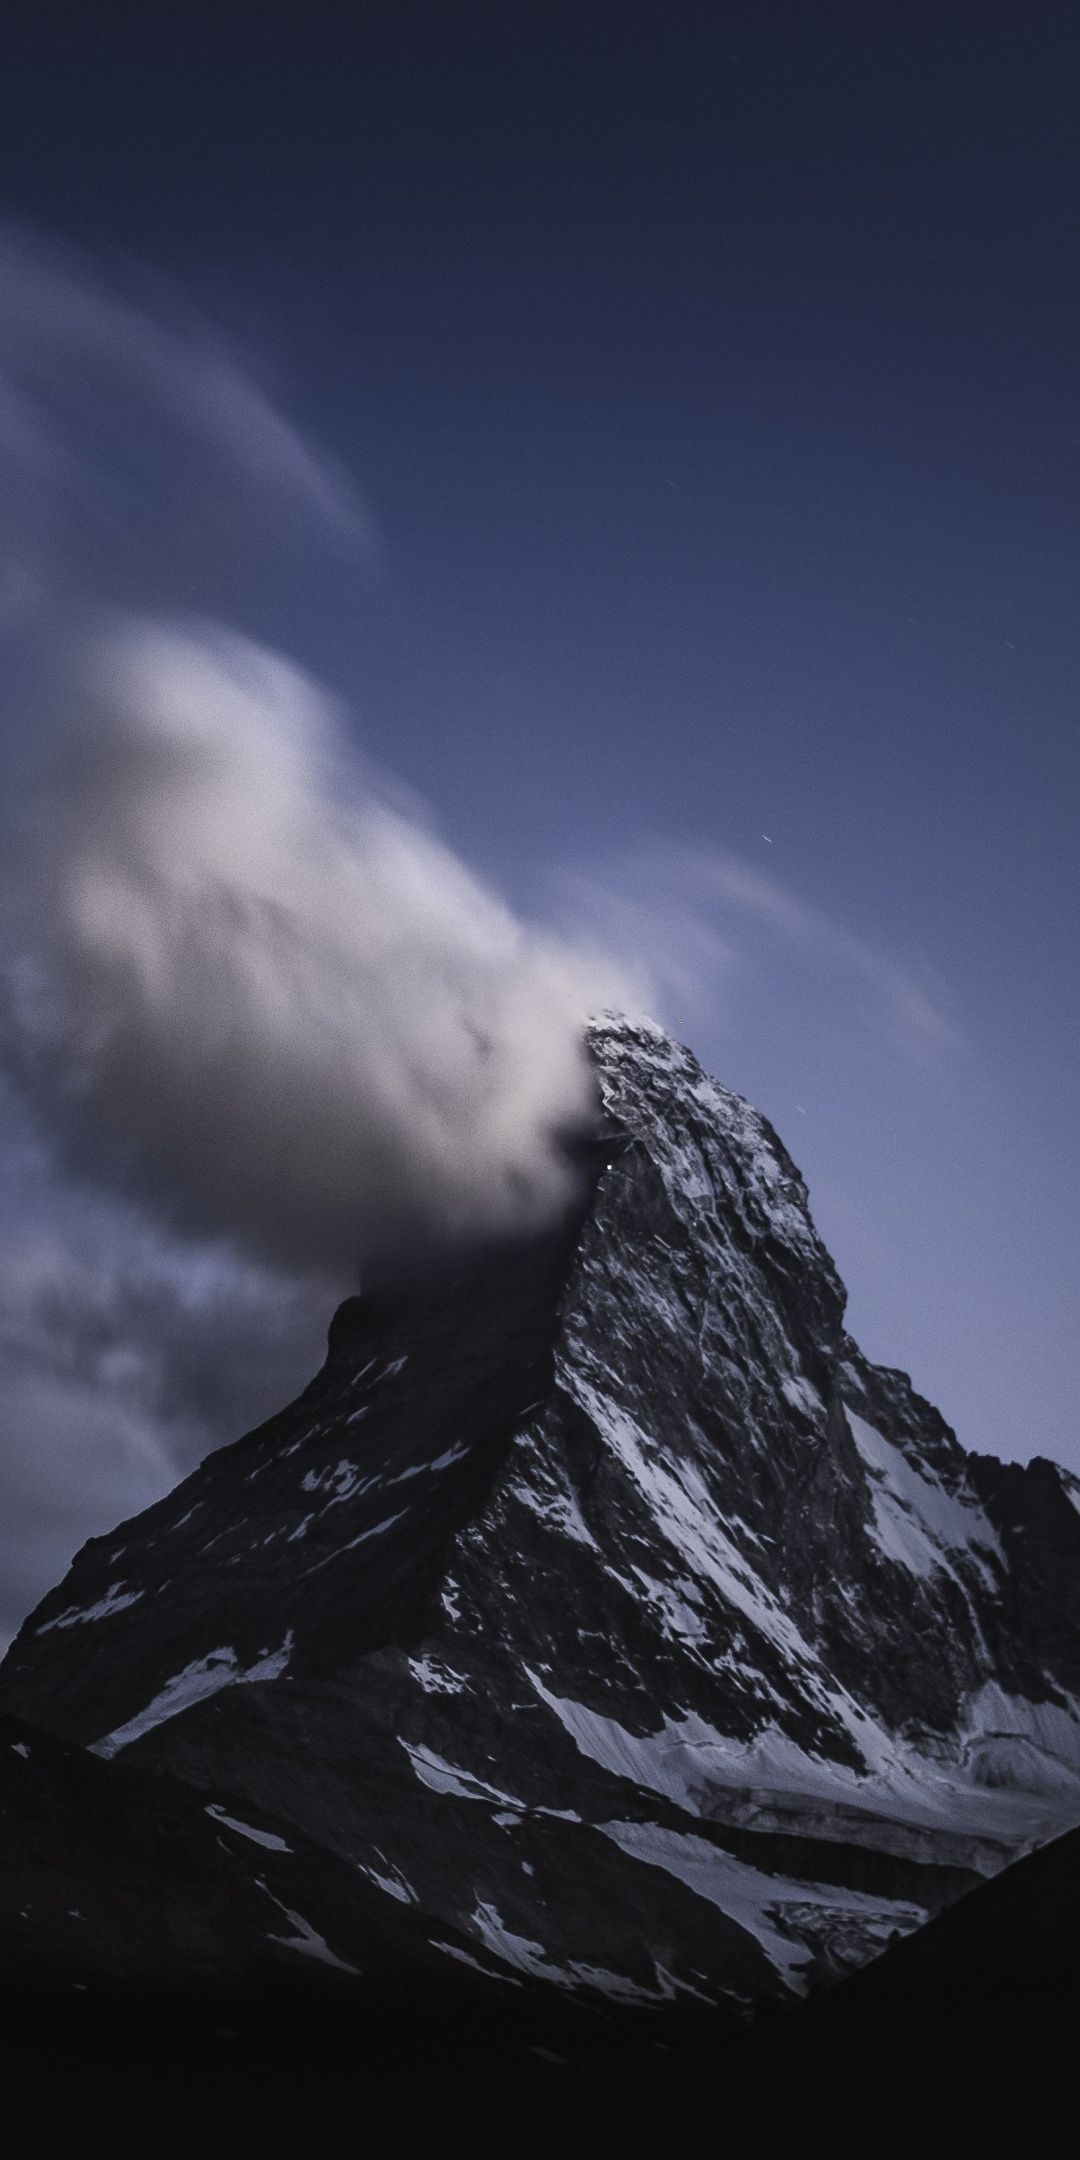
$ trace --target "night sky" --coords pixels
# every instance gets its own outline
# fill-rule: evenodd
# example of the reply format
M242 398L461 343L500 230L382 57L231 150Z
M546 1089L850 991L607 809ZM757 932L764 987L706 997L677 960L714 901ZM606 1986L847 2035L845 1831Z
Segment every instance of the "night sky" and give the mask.
M209 547L193 500L148 503L137 433L108 511L102 590L125 604L165 578L170 605L210 610L289 656L347 704L363 756L425 804L447 844L525 918L600 936L650 965L658 1016L773 1119L808 1180L815 1217L850 1290L850 1325L870 1356L908 1369L970 1446L1013 1457L1048 1452L1078 1468L1077 1255L1077 484L1080 473L1080 16L1057 4L521 6L376 6L277 23L255 8L166 28L157 11L88 10L64 29L31 10L5 30L0 89L0 210L30 246L71 245L89 277L218 326L305 440L352 476L368 521L358 548L245 548ZM53 1486L31 1498L51 1567L117 1498L92 1495L73 1505ZM208 1377L206 1431L248 1406ZM14 661L4 708L12 742L27 735ZM9 1249L29 1188L9 1164ZM33 1458L36 1435L21 1428L3 1448ZM257 1309L242 1354L259 1366Z

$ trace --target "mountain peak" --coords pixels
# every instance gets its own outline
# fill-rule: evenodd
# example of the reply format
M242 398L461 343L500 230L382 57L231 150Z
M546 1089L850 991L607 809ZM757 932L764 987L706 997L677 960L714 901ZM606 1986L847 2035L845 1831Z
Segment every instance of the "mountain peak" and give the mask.
M30 1616L0 1673L0 1706L104 1755L220 1794L281 1837L330 1851L423 1921L431 1945L453 1941L492 1982L535 1980L587 2000L738 2003L788 1994L859 1962L1027 1846L1080 1819L1079 1518L1062 1473L970 1456L902 1374L868 1364L844 1330L844 1288L810 1218L805 1182L768 1121L653 1025L604 1015L589 1032L602 1107L578 1207L546 1236L474 1252L409 1290L348 1300L333 1319L325 1367L291 1408L207 1461L158 1506L80 1553L68 1579Z

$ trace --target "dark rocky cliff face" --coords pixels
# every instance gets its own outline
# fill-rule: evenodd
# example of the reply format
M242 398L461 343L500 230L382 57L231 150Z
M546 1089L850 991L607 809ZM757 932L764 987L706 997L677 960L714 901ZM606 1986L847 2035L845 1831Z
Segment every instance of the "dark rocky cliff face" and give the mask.
M290 1410L212 1458L161 1504L81 1552L68 1578L29 1618L0 1672L0 1707L129 1771L177 1781L308 1858L275 1857L275 1896L298 1921L314 1852L335 1877L316 1932L330 1954L352 1961L359 1901L434 1965L586 2003L743 2005L787 1996L858 1963L1029 1846L1080 1820L1080 1525L1073 1482L1047 1462L1020 1469L968 1454L902 1374L870 1367L843 1330L844 1291L810 1221L803 1181L770 1126L658 1031L605 1022L592 1032L605 1123L585 1212L543 1243L479 1256L409 1296L352 1301L336 1316L325 1369Z

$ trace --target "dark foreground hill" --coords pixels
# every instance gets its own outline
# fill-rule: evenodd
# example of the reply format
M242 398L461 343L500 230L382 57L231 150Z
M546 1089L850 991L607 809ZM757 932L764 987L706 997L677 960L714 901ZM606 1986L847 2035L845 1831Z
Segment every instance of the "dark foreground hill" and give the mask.
M342 1869L317 1848L292 1845L170 1778L139 1773L9 1719L0 1720L0 1901L25 1935L15 1957L6 1925L0 2026L7 2132L45 2145L95 2139L117 2154L357 2154L439 2149L526 2153L650 2153L684 2143L769 2153L826 2145L830 2153L1074 2152L1073 2066L1080 1996L1075 1948L1080 1920L1080 1832L1070 1832L967 1895L839 1985L745 2020L708 2008L596 2005L526 1978L510 1993L469 1965L428 1955L422 1926L387 1929L378 1897L358 1911ZM322 1928L342 1935L344 1908L352 1966L329 1956ZM288 1905L300 1878L305 1915Z

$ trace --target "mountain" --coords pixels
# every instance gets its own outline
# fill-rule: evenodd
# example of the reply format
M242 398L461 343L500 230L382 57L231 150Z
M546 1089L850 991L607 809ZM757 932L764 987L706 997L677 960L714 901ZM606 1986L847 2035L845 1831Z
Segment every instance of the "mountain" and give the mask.
M47 1915L61 1848L114 1902L115 1971L195 1986L177 1966L177 1930L194 1930L202 1977L227 1986L317 1964L476 2003L491 2017L561 2020L554 2059L629 2005L657 2032L680 2015L732 2023L861 1965L1013 1859L1080 1820L1080 1488L1054 1464L1006 1465L967 1452L903 1374L869 1365L843 1328L844 1290L811 1222L803 1180L770 1125L658 1030L611 1019L590 1031L600 1102L577 1210L546 1238L475 1253L411 1285L347 1301L333 1319L325 1367L292 1407L207 1461L165 1500L80 1552L67 1579L29 1617L0 1670L0 1708L20 1738L0 1747L0 1794L26 1771L55 1798L25 1805L6 1895L41 1898L33 1933L3 1925L0 1971L62 1974L79 1929ZM161 1812L163 1860L138 1892L123 1825ZM117 1824L111 1858L88 1855L80 1781ZM29 1854L27 1825L52 1810L56 1847ZM110 1981L91 1957L86 1988Z

